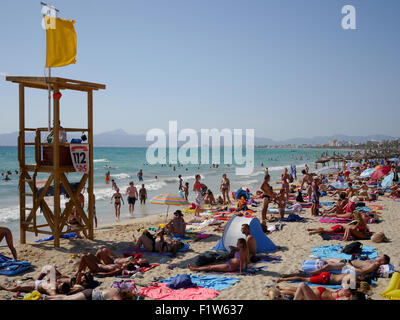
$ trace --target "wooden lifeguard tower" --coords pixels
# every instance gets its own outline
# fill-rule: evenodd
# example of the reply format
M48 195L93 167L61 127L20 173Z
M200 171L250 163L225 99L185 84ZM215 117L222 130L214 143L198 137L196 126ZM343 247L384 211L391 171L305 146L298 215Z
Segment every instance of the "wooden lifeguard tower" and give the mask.
M33 232L37 235L41 234L54 235L54 247L60 247L60 235L67 233L64 229L69 215L74 206L84 222L82 229L87 229L90 240L94 238L93 223L93 91L106 88L106 85L62 78L52 77L23 77L7 76L5 80L19 84L19 126L18 149L18 159L20 168L19 187L20 211L20 240L21 244L26 244L26 232ZM50 128L25 128L25 88L49 90L53 91L53 143L41 143L41 132L47 132ZM87 93L87 110L88 124L87 128L60 128L60 90L73 90ZM66 176L67 173L75 172L70 155L69 149L70 143L60 143L60 130L67 132L87 132L89 155L88 168L81 178L78 186L73 191ZM85 186L88 181L88 217L79 203L79 195ZM61 183L71 200L62 212L60 204L60 187ZM45 186L38 192L36 182L37 173L49 173ZM35 164L26 164L26 146L34 146L35 152ZM52 210L46 202L44 197L52 184L54 189L54 209ZM42 211L47 224L42 225L36 225L36 215L40 207ZM35 132L35 142L25 142L25 132ZM33 197L32 208L26 208L27 197ZM43 230L47 226L51 231ZM31 193L26 190L30 188Z

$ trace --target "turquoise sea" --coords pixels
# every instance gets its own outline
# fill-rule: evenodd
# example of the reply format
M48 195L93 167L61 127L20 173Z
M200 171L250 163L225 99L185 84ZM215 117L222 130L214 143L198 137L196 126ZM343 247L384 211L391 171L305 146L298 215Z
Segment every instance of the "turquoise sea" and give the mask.
M94 190L96 198L96 210L99 224L107 224L115 221L114 208L110 201L113 191L110 184L105 185L105 174L111 166L111 179L114 179L124 196L125 204L121 209L121 220L127 220L132 219L129 214L125 191L130 181L134 181L135 185L138 186L137 172L142 168L145 187L148 192L149 201L153 196L161 193L178 194L178 174L182 175L184 182L189 182L191 191L195 174L199 173L202 177L201 181L213 191L215 195L219 195L219 186L222 174L226 173L231 181L231 190L235 191L241 187L247 187L252 191L258 189L263 179L264 169L268 167L273 181L277 180L285 167L290 168L291 163L296 165L298 176L301 176L301 170L307 162L311 170L314 169L314 162L323 152L327 151L332 155L332 151L317 149L272 149L258 148L254 149L254 170L251 174L239 176L235 174L235 163L228 167L222 163L216 168L212 168L211 164L189 165L175 165L175 172L173 166L149 165L146 160L146 148L112 148L94 147L94 179L95 185ZM18 177L14 170L19 170L17 158L17 147L0 147L0 172L12 171L11 181L0 181L0 225L10 228L17 240L19 237L19 218ZM134 218L167 212L165 206L149 204L141 205L136 202ZM27 148L27 157L33 164L34 154L34 148ZM81 178L74 173L69 175L70 182L77 182ZM37 180L45 179L46 176L38 174ZM194 200L194 196L190 192L188 200ZM38 223L42 222L43 218L39 216ZM35 236L28 232L29 237Z

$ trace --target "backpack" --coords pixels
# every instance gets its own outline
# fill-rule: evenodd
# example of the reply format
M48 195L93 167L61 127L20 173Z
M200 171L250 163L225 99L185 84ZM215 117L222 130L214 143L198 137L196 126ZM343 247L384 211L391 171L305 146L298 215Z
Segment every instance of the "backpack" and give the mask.
M177 289L188 288L197 287L197 285L192 282L190 276L186 274L181 274L183 275L179 275L171 279L171 280L167 286L168 288L173 289Z
M352 254L350 255L357 254L361 254L362 252L362 243L358 242L353 242L349 244L344 247L342 252L346 254Z

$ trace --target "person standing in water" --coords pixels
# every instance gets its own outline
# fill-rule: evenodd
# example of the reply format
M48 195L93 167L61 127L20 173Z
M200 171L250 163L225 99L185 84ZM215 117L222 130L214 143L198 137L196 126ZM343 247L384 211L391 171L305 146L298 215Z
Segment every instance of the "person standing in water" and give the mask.
M139 181L143 181L143 173L141 168L137 175L139 180Z
M134 210L134 206L137 199L139 198L137 189L134 185L133 181L132 180L129 184L128 188L126 189L126 193L128 196L129 211L131 216L133 216Z
M229 203L227 204L231 204L230 197L229 199L230 184L230 180L228 179L226 174L223 174L221 182L220 189L222 193L224 201L224 204Z
M17 254L16 250L13 245L13 237L11 232L8 228L0 226L0 244L5 237L7 245L11 251L12 254L15 260L17 260Z
M183 191L183 180L181 175L178 175L179 181L179 185L178 189L179 191Z
M124 205L123 195L119 192L119 188L117 188L116 191L111 198L110 204L111 203L112 203L113 198L115 200L114 205L115 209L116 219L118 221L120 220L120 216L121 200Z
M140 204L144 204L146 203L147 195L147 191L144 184L142 184L142 188L139 190L139 194Z
M105 183L108 184L109 184L110 180L110 171L107 171L105 175Z

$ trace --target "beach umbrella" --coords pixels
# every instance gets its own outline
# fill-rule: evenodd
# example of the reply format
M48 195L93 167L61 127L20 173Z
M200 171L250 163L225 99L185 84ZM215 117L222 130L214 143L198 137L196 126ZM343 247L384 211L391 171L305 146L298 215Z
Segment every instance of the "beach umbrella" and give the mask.
M169 206L173 205L174 206L180 206L189 205L190 203L181 195L161 194L160 195L153 197L150 201L150 203L154 204L163 205L167 205L166 221L167 221L169 209Z
M375 170L375 168L371 168L364 170L360 175L361 178L366 178L371 177Z
M379 179L387 175L391 170L391 166L377 166L375 169L374 173L372 174L371 179L375 179L373 180Z
M323 168L322 168L316 171L317 175L325 175L339 172L340 171L339 168L331 167L325 167Z
M389 161L394 162L400 162L400 159L398 158L392 158L390 159L389 160Z
M352 162L350 165L351 168L357 167L361 167L363 165L360 163L356 162Z
M387 175L384 179L381 184L381 186L385 188L391 186L393 182L394 177L394 173L392 172L391 174Z
M346 189L348 188L348 184L344 182L334 181L336 182L331 183L331 186L335 188L336 189Z

